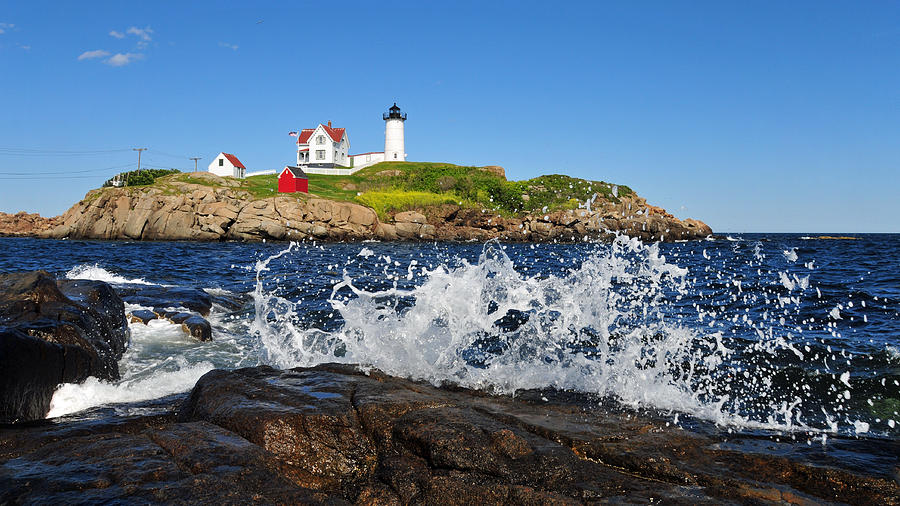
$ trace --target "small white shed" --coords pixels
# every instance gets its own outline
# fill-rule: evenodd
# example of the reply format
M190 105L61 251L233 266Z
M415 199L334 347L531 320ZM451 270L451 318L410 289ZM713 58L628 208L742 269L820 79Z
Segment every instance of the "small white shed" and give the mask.
M208 167L208 171L214 174L225 177L244 178L245 176L246 168L235 155L227 153L221 152L213 160Z

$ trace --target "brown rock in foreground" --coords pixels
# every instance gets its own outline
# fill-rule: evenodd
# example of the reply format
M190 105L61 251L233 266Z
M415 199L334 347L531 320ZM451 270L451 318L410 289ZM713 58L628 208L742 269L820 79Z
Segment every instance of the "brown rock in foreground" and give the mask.
M728 438L698 435L651 419L596 407L589 410L563 403L495 397L463 389L441 389L373 372L367 376L351 366L328 365L282 371L266 367L210 372L199 381L177 414L92 424L85 422L0 430L0 502L220 502L402 504L570 504L603 502L701 504L815 504L825 502L864 504L900 504L900 489L888 470L850 470L838 456L831 465L805 463L752 450L739 450Z
M610 239L617 232L648 241L701 239L713 233L708 226L696 220L680 220L633 194L613 201L598 201L594 210L579 209L508 218L487 210L465 209L452 205L400 212L382 221L371 208L353 203L283 194L260 199L235 186L235 180L202 172L189 174L191 178L207 180L211 185L170 181L167 187L106 188L93 190L61 216L41 221L27 228L18 221L6 227L0 218L0 234L27 235L54 238L135 240L233 240L250 241L273 240L305 240L352 241L373 239L382 240L436 240L459 241L499 239L505 241L573 241ZM503 168L486 168L499 174Z

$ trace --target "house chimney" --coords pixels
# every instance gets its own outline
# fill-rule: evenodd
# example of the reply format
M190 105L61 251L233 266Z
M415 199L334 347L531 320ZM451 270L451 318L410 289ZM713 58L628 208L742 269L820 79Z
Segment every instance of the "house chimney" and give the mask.
M329 119L328 124L327 122L329 128L331 128L332 124L330 120Z

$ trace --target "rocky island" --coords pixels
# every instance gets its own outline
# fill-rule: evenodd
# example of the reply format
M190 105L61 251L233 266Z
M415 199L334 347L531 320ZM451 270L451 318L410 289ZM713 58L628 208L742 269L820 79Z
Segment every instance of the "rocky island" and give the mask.
M242 180L200 172L169 175L143 186L94 189L62 215L51 219L22 213L11 215L0 214L0 234L77 239L242 241L315 239L329 241L362 240L435 240L458 241L499 239L505 241L560 241L601 240L620 233L646 240L663 241L698 239L713 233L707 225L694 219L679 220L664 210L649 204L626 186L554 175L515 182L507 181L502 167L468 167L410 162L382 163L363 169L352 176L312 176L309 194L276 194L275 176L256 176Z

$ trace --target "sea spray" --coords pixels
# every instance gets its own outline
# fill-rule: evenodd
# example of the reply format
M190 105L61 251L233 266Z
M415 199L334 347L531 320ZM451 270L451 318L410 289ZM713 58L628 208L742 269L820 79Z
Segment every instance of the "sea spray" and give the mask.
M854 434L864 430L874 434L896 434L898 403L896 342L882 337L897 314L897 303L889 292L867 282L869 294L833 282L846 276L833 268L835 257L819 257L806 246L795 249L802 261L793 262L781 253L795 247L792 243L748 240L649 245L621 237L611 244L540 245L382 244L196 245L207 254L202 282L248 294L252 304L239 309L213 308L214 342L195 343L176 326L132 324L132 347L120 363L123 380L107 385L125 390L143 381L147 391L171 391L168 386L181 368L201 374L206 366L230 368L265 364L288 367L339 361L378 367L393 374L511 394L525 388L559 388L594 394L642 409L688 414L728 426ZM87 406L134 398L83 387L78 395L92 399ZM115 284L134 281L107 264L93 275L106 276ZM177 388L189 390L195 378L184 374ZM161 271L152 280L174 281ZM840 305L840 321L828 314ZM246 263L255 250L260 262Z
M803 353L782 330L736 317L725 325L702 308L693 318L673 317L671 303L691 295L688 270L666 261L656 244L648 245L621 236L609 245L596 245L580 264L557 274L529 275L518 269L499 244L488 242L477 262L460 261L454 268L442 263L432 268L407 269L408 277L417 272L418 284L402 289L395 280L392 287L372 290L360 285L346 270L329 299L342 325L335 331L297 325L300 310L294 303L267 290L258 276L254 295L257 312L252 327L264 345L266 361L280 367L307 366L330 361L358 363L401 376L510 394L522 389L555 388L609 396L628 406L686 413L717 423L786 430L828 430L834 425L811 426L809 413L820 407L804 405L804 389L777 389L779 370L772 364L783 360L786 352L803 361ZM736 324L749 325L758 337L754 343L735 341L725 331ZM258 273L267 270L270 262L292 251L293 246L258 264ZM806 289L807 281L791 276L788 290ZM697 328L695 319L711 318L710 326ZM758 244L752 247L755 260L762 260ZM854 420L846 420L847 426L862 427ZM782 275L772 281L781 285ZM386 260L385 275L392 260Z

